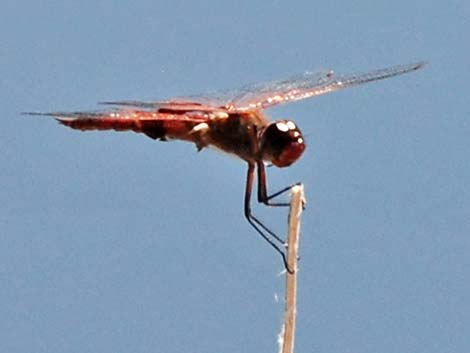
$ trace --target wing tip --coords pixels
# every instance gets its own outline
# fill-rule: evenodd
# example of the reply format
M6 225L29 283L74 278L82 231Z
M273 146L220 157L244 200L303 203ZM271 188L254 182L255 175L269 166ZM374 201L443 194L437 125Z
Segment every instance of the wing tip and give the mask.
M21 112L20 114L24 116L39 116L50 117L56 119L56 120L61 119L67 119L67 113L51 112Z
M52 118L58 122L60 124L66 126L70 126L73 120L76 120L73 118L68 117L64 117L59 113L54 113L34 112L21 112L20 114L24 116L35 116L48 117Z
M422 68L430 64L428 63L430 62L422 60L424 61L419 61L415 63L411 64L411 70L417 70Z
M52 116L48 113L38 112L20 112L20 115L27 116Z

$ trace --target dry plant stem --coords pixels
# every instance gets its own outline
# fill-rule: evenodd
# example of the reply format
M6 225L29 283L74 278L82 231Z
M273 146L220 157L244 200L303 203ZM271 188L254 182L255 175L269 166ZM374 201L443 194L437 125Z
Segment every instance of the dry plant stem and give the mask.
M284 323L282 345L282 353L293 353L294 349L295 328L296 314L297 279L297 267L300 226L300 218L303 208L304 202L303 185L292 187L291 204L290 202L289 223L287 260L289 269L294 272L286 271L286 302Z

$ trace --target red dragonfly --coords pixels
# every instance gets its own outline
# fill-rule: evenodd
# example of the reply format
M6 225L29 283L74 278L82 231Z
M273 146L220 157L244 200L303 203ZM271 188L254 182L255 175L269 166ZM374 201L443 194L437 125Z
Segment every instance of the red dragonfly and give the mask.
M304 137L295 123L289 120L268 121L263 111L267 108L312 97L342 89L407 73L422 68L425 63L419 62L411 64L395 66L366 73L341 76L331 71L309 72L280 80L246 86L237 90L221 92L205 96L196 96L159 101L113 101L100 103L114 107L108 110L98 111L31 113L25 114L51 116L64 125L77 130L103 130L132 131L144 134L153 139L164 141L175 139L194 143L198 150L211 146L237 156L248 164L244 202L244 215L253 228L281 255L285 266L288 271L285 254L286 243L251 213L251 197L256 169L257 171L257 202L270 206L287 206L287 203L273 202L273 199L291 189L296 183L270 195L267 191L266 163L281 167L287 167L299 159L306 147Z

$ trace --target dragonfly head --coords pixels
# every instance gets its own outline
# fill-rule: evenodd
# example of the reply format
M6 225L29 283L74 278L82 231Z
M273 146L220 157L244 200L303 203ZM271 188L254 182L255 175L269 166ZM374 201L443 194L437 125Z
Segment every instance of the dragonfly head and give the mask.
M306 147L302 134L295 124L295 123L289 120L281 120L270 123L262 132L260 143L260 149L263 160L266 160L278 167L287 167L299 159Z

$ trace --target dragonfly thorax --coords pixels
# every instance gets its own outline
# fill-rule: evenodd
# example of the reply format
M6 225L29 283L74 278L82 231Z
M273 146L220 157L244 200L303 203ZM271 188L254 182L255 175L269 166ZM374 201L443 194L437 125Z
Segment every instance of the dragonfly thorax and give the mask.
M278 167L287 167L299 159L306 147L302 134L295 124L295 123L289 120L280 120L271 123L263 130L260 141L260 151L263 159L272 163Z

